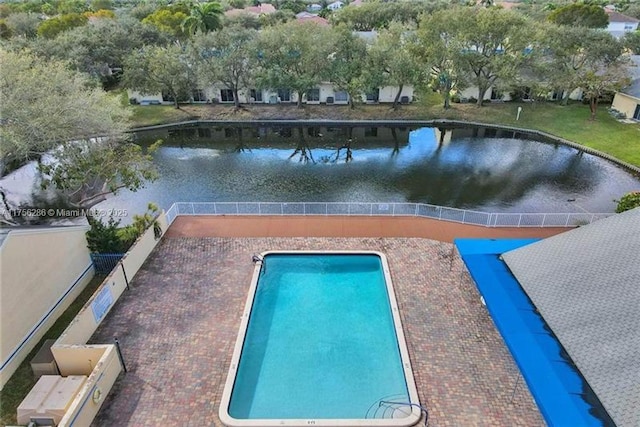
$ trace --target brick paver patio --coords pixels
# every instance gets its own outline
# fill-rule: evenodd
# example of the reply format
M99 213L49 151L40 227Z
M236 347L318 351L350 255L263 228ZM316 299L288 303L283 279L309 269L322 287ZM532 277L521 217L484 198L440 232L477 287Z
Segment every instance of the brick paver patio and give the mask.
M544 422L510 355L480 300L476 289L452 245L421 238L221 238L165 237L150 256L105 321L92 338L93 343L112 342L115 336L120 340L129 372L121 375L94 422L94 426L221 426L217 412L253 269L251 255L267 250L298 249L362 249L383 251L388 257L421 403L430 410L429 426L543 426Z

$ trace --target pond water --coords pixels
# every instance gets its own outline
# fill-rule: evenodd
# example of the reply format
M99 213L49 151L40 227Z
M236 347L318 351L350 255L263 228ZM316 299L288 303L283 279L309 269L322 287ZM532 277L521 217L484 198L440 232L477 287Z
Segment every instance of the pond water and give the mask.
M154 156L161 178L135 193L125 191L99 204L97 208L127 209L133 213L145 212L147 202L154 201L166 210L175 202L246 201L275 202L416 202L493 212L613 212L616 204L614 200L629 191L640 189L640 179L613 163L563 145L533 140L522 134L488 128L376 127L318 126L262 126L228 127L201 125L136 133L136 141L144 146L160 138L165 141Z
M154 157L161 174L160 179L135 193L125 192L102 203L98 207L131 209L135 212L144 211L147 201L154 201L166 209L174 202L238 201L283 202L416 202L493 212L612 212L615 208L614 200L629 191L640 189L640 179L610 162L563 145L535 141L522 134L486 128L376 127L303 127L289 126L267 127L221 127L201 125L137 133L137 141L145 146L161 137L165 141Z

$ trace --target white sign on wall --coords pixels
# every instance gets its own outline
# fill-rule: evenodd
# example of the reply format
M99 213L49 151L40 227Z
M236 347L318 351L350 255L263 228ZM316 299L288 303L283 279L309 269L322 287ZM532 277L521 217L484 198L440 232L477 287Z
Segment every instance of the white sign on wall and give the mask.
M104 286L102 290L98 294L94 300L91 304L92 309L95 321L99 323L106 314L109 309L113 303L113 298L109 286Z

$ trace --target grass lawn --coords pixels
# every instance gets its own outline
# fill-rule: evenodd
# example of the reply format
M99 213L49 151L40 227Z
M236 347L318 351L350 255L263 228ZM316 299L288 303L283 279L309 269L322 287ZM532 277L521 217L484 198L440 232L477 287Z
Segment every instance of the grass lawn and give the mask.
M309 105L300 110L293 105L250 105L238 110L231 105L184 105L178 110L170 106L134 106L133 126L137 127L195 119L230 120L288 119L367 120L385 119L410 120L453 119L495 124L501 124L539 130L579 143L610 154L619 159L640 167L640 123L628 124L619 122L609 115L605 105L599 106L596 121L589 121L590 114L588 105L576 102L567 106L562 106L555 103L487 103L485 107L479 108L473 104L453 104L451 109L443 110L438 94L430 93L422 97L423 99L410 105L403 105L397 110L391 110L388 105L359 105L353 110L346 106ZM519 122L515 120L518 106L523 108Z
M76 299L58 319L34 348L25 359L4 387L0 394L0 425L15 425L17 422L17 407L35 384L36 382L31 369L30 362L42 345L46 339L57 339L102 282L105 276L101 276L96 275Z

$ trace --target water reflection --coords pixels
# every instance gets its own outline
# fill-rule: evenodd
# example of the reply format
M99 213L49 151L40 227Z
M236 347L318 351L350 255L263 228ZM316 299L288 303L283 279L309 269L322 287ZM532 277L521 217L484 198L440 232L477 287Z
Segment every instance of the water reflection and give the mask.
M124 192L100 204L103 208L128 208L135 212L145 210L147 201L157 201L164 209L178 201L235 201L418 202L498 212L611 212L615 207L614 199L629 191L640 189L640 179L606 161L565 146L534 141L519 133L486 128L366 127L331 126L257 126L231 127L202 125L137 133L137 142L144 146L162 138L166 142L154 155L162 178L136 193Z

